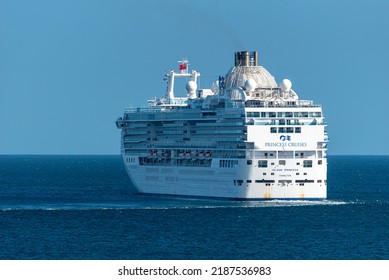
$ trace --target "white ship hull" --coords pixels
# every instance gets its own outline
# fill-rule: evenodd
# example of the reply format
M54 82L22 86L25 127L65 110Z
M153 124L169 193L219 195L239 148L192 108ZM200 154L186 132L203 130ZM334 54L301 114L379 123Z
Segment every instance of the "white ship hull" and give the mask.
M155 166L144 166L140 165L136 162L131 163L127 162L124 157L125 166L130 179L134 187L139 193L202 197L236 199L258 200L281 199L325 199L327 195L327 187L325 182L317 178L324 178L326 174L326 168L318 169L316 174L309 177L314 178L314 182L307 182L303 175L300 179L296 179L295 173L304 174L303 170L296 169L296 165L279 168L266 168L260 171L271 175L272 180L264 180L258 173L258 168L253 166L248 168L237 168L229 170L224 170L217 166L205 168ZM237 183L237 178L250 178ZM242 165L247 162L244 160L240 160ZM326 165L325 161L321 163Z

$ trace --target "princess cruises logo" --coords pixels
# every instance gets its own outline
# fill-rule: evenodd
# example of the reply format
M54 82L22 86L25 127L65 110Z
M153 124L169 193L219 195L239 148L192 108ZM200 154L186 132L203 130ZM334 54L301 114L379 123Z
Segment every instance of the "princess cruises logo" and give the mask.
M287 135L281 135L279 139L282 141L291 141L291 136Z

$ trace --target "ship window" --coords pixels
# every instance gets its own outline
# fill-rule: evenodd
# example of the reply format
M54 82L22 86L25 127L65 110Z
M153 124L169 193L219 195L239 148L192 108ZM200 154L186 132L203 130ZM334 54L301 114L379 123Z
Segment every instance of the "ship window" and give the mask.
M261 112L261 117L265 118L266 116L266 112Z
M247 165L252 165L252 160L247 160Z
M267 160L259 160L258 163L258 167L263 168L267 167Z
M248 180L245 182L249 183L252 183L252 180Z
M275 127L271 127L270 130L271 133L277 133L277 128Z
M272 158L276 158L276 151L271 151L267 152L261 151L255 151L255 158L264 159Z
M269 112L269 117L272 118L276 117L276 113L274 112Z
M286 161L284 160L279 160L279 165L286 165Z
M293 158L293 151L278 151L278 157L281 158Z
M322 183L322 180L317 180L317 183Z
M275 183L275 180L267 180L263 179L261 180L255 180L255 183L268 183L265 185L269 184L270 186L270 183Z
M279 119L279 125L285 125L286 121L285 123L285 119Z
M318 165L322 165L322 160L318 160Z
M291 112L278 112L277 115L278 118L293 118L293 113Z
M247 117L259 117L259 112L247 112Z
M286 131L287 130L283 127L279 127L278 130L279 133L285 133Z
M301 152L299 157L302 158L304 158L304 154L305 153ZM294 156L298 157L298 153Z
M304 160L303 163L303 167L309 168L312 167L312 160Z
M299 184L303 183L301 184L308 183L314 183L314 180L310 180L306 179L304 180L295 180L296 183L301 183Z
M315 117L313 118L320 117L321 117L321 112L309 112L309 117Z
M286 129L286 133L293 133L293 127L287 127Z
M300 117L307 118L309 114L307 113L309 112L295 112L294 115L294 117Z
M301 133L301 127L296 127L295 129L295 133Z

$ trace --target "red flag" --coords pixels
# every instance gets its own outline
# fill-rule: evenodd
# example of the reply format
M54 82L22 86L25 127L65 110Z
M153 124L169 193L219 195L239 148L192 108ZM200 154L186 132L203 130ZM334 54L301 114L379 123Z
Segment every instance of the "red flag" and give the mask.
M180 71L185 70L187 69L187 65L185 64L180 64L179 66L179 70L182 70Z

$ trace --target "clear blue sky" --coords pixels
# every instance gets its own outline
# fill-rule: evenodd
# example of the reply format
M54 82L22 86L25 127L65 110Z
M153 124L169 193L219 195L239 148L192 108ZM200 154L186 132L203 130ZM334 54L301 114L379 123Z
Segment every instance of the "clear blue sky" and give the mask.
M279 81L284 78L289 78L300 98L311 99L323 106L330 138L329 154L389 154L389 1L385 0L307 0L281 1L241 0L237 1L185 0L164 1L94 0L69 0L63 1L41 0L0 0L0 154L119 154L120 132L113 123L128 105L144 105L148 99L165 95L165 85L162 79L165 71L177 67L176 61L184 57L190 59L191 67L202 72L201 86L209 85L219 75L224 75L232 65L235 51L247 50L259 52L259 62Z

